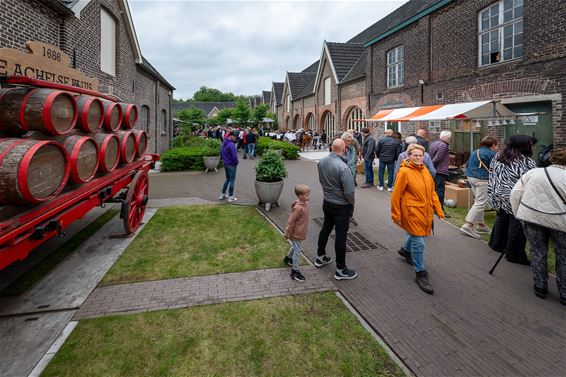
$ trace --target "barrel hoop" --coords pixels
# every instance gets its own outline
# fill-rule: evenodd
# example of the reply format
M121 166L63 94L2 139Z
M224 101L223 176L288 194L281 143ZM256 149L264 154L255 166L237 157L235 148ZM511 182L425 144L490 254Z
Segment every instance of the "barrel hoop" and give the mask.
M20 108L20 115L19 113L21 127L27 132L28 130L29 132L29 126L26 121L25 118L25 109L27 105L27 101L28 101L30 96L32 95L35 90L34 88L33 90L31 90L27 93L26 94L23 99Z
M104 107L102 101L97 98L93 97L92 96L92 101L96 103L100 110L101 115L96 128L99 129L101 128L104 120Z
M39 203L47 200L59 194L63 189L70 175L70 165L68 155L65 149L60 144L49 141L41 141L31 147L21 160L18 172L18 188L21 195L24 200L30 203ZM27 183L27 174L31 160L37 150L46 145L50 145L51 144L56 146L65 154L65 172L63 180L61 184L53 194L49 197L47 197L42 200L37 199L32 196Z
M3 165L4 159L7 154L15 147L20 144L26 141L25 139L20 139L22 140L15 141L11 144L1 153L0 154L0 167Z
M64 92L58 91L52 91L47 97L43 106L43 110L42 114L45 125L47 130L53 135L63 135L71 131L74 127L77 121L78 117L78 111L77 107L76 102L73 97L68 94ZM52 121L51 116L51 109L55 100L59 95L63 95L71 97L74 112L73 119L71 126L67 131L61 132L56 129Z

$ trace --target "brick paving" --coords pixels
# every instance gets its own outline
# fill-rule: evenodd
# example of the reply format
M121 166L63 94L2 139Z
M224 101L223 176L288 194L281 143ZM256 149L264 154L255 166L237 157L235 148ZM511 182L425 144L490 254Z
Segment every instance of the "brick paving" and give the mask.
M314 267L308 266L302 269L307 278L306 282L297 282L289 278L290 268L259 270L237 273L153 281L96 288L75 315L74 320L117 314L129 314L133 312L140 312L187 307L200 305L249 300L271 297L304 294L335 290L333 283L324 273Z
M479 375L500 376L566 376L564 364L566 357L566 309L560 305L553 277L549 283L549 295L545 301L533 296L530 268L501 261L493 276L487 274L498 255L490 250L485 242L465 236L456 228L442 221L435 221L436 235L427 239L425 260L435 292L434 296L426 295L416 286L412 269L396 253L404 236L403 231L390 222L390 193L358 188L356 192L356 207L354 215L360 226L350 228L370 241L384 246L376 249L347 253L348 266L359 271L359 277L352 281L338 281L335 286L381 336L414 374L420 376L475 376ZM212 174L159 174L151 176L152 198L180 197L195 197L215 201L224 178L223 171ZM322 218L322 196L314 161L286 161L288 176L279 202L281 206L266 213L276 225L283 228L294 196L293 188L296 183L306 183L312 187L310 218ZM255 161L243 160L239 167L236 182L236 196L250 202L257 201L253 185L253 168ZM314 261L319 226L311 220L309 224L309 235L303 246L308 257ZM334 273L332 264L319 270L329 278ZM329 244L328 254L334 256L333 247Z

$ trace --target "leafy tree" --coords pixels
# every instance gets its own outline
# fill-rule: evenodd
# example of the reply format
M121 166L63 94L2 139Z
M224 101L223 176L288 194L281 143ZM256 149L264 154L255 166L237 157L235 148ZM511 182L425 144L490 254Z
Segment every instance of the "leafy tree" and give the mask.
M234 108L223 108L222 110L221 108L214 118L218 121L218 124L226 124L227 120L227 119L232 117L233 109Z
M251 111L248 103L245 100L237 99L235 108L232 111L232 119L234 123L239 124L246 125L249 120L251 115Z
M203 110L196 108L190 107L177 112L177 117L189 125L195 125L193 124L203 125L205 122L205 115Z
M195 101L204 102L226 102L235 101L237 98L237 96L230 92L226 93L220 91L219 89L209 88L205 86L201 86L194 94L192 99Z

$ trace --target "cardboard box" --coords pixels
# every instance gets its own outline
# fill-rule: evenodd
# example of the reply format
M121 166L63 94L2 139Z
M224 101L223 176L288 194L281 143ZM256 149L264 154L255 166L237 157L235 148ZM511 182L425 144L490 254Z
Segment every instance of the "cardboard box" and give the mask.
M473 204L473 194L470 188L460 188L457 184L446 182L445 191L445 200L450 199L455 200L457 208L467 208Z

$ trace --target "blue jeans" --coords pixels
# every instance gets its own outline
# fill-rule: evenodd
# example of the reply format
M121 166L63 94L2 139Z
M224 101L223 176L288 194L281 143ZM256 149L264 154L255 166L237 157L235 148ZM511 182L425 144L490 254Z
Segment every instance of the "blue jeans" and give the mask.
M364 160L364 165L365 183L373 185L374 183L374 178L373 165L373 160Z
M248 144L247 145L247 151L248 157L254 157L255 151L255 143L250 143Z
M411 252L412 262L413 260L413 266L416 272L425 270L424 259L425 237L419 236L415 236L408 234L403 244L403 249L407 251Z
M228 187L229 185L229 196L233 196L234 190L234 185L236 176L237 166L227 166L225 165L224 167L226 179L223 186L222 190L222 194L225 194Z
M388 180L387 187L392 189L394 180L395 161L391 162L386 162L379 160L379 185L383 187L384 185L384 177L385 167L387 167L388 176Z

